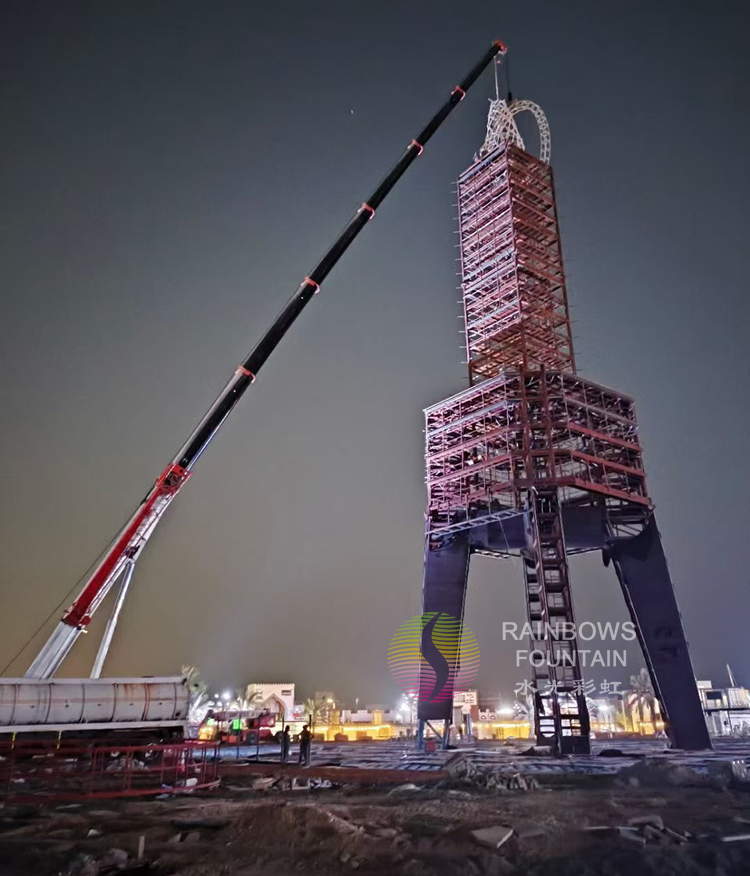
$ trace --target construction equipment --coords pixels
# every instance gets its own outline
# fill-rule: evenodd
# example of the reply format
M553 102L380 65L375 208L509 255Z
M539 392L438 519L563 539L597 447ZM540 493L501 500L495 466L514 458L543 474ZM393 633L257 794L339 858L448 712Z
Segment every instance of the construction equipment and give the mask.
M283 714L272 713L267 709L258 714L249 709L222 709L209 711L200 726L198 738L205 741L217 741L222 744L231 745L241 745L275 741L285 722Z
M179 676L156 678L58 679L50 681L29 678L3 679L0 683L0 739L54 734L56 738L94 738L98 736L127 735L127 739L180 739L186 736L189 705L189 690L187 678Z
M227 384L188 439L157 479L131 517L91 572L80 591L27 671L26 676L45 679L54 675L77 639L114 585L119 581L119 590L111 617L94 664L93 677L98 677L104 664L119 612L131 581L136 561L168 507L191 474L196 463L277 346L341 257L375 213L377 209L411 164L421 153L429 140L493 59L507 50L503 43L496 40L458 86L454 87L445 103L420 133L410 143L391 171L356 212L342 233L311 272L304 279L290 300L250 354L237 368Z

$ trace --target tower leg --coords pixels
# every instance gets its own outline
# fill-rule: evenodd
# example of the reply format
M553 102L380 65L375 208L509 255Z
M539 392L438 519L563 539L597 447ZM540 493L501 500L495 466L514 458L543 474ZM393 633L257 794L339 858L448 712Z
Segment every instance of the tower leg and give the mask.
M643 531L632 539L613 539L605 555L613 560L631 616L634 622L656 695L659 699L670 739L675 747L687 750L711 749L711 743L703 710L701 705L687 643L658 529L653 514Z
M469 533L464 530L453 535L444 537L439 541L432 541L428 536L426 540L425 553L423 596L423 613L444 613L463 621L464 607L468 577L469 559ZM452 717L452 698L435 702L429 700L430 691L423 691L421 681L418 702L418 718L421 723L425 721L450 721ZM426 652L422 643L422 653Z
M561 513L557 490L553 489L536 489L529 491L529 547L523 561L529 623L533 631L530 661L532 667L535 708L535 731L538 745L552 745L558 754L586 754L590 753L589 720L583 687L575 630L575 626Z
M451 719L445 719L443 727L443 733L441 742L441 746L443 750L447 750L449 748L450 740L450 735Z

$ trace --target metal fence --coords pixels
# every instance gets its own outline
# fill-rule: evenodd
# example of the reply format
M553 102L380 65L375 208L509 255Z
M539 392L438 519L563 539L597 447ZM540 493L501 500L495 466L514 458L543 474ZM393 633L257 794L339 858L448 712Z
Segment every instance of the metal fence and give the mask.
M219 783L218 772L218 743L191 740L165 744L118 744L110 740L94 743L76 740L67 741L45 740L14 740L0 743L0 795L16 799L29 798L36 801L51 800L82 800L90 798L120 797L183 793L216 787Z

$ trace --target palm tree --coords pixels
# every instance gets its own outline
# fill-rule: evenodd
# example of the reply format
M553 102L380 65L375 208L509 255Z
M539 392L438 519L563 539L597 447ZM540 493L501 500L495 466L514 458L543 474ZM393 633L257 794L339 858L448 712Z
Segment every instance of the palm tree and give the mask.
M204 703L206 699L208 687L207 683L200 677L200 671L196 666L188 665L181 666L181 674L187 678L189 694L188 709L188 720L192 723L199 723L203 716L204 710Z
M309 698L304 702L305 714L309 716L314 728L316 722L325 720L325 715L328 709L328 705L326 701L321 699Z
M236 708L242 711L250 711L256 706L260 704L262 700L262 691L258 689L253 689L249 688L244 689L237 689L236 694Z
M592 697L584 695L587 710L591 719L596 722L599 723L601 715L600 714L600 709L599 705Z
M645 722L644 711L644 706L648 709L652 723L655 722L655 696L654 691L648 671L643 667L638 674L630 676L630 688L627 695L628 705L631 711L631 717L633 708L637 707L640 729Z

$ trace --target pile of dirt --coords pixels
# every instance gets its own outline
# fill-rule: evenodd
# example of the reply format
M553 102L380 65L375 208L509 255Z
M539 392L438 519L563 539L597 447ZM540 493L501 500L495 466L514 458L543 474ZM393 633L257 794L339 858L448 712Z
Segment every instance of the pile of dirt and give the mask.
M620 771L618 775L618 783L634 787L658 788L665 787L687 787L704 786L709 783L709 779L691 768L664 758L646 758Z

